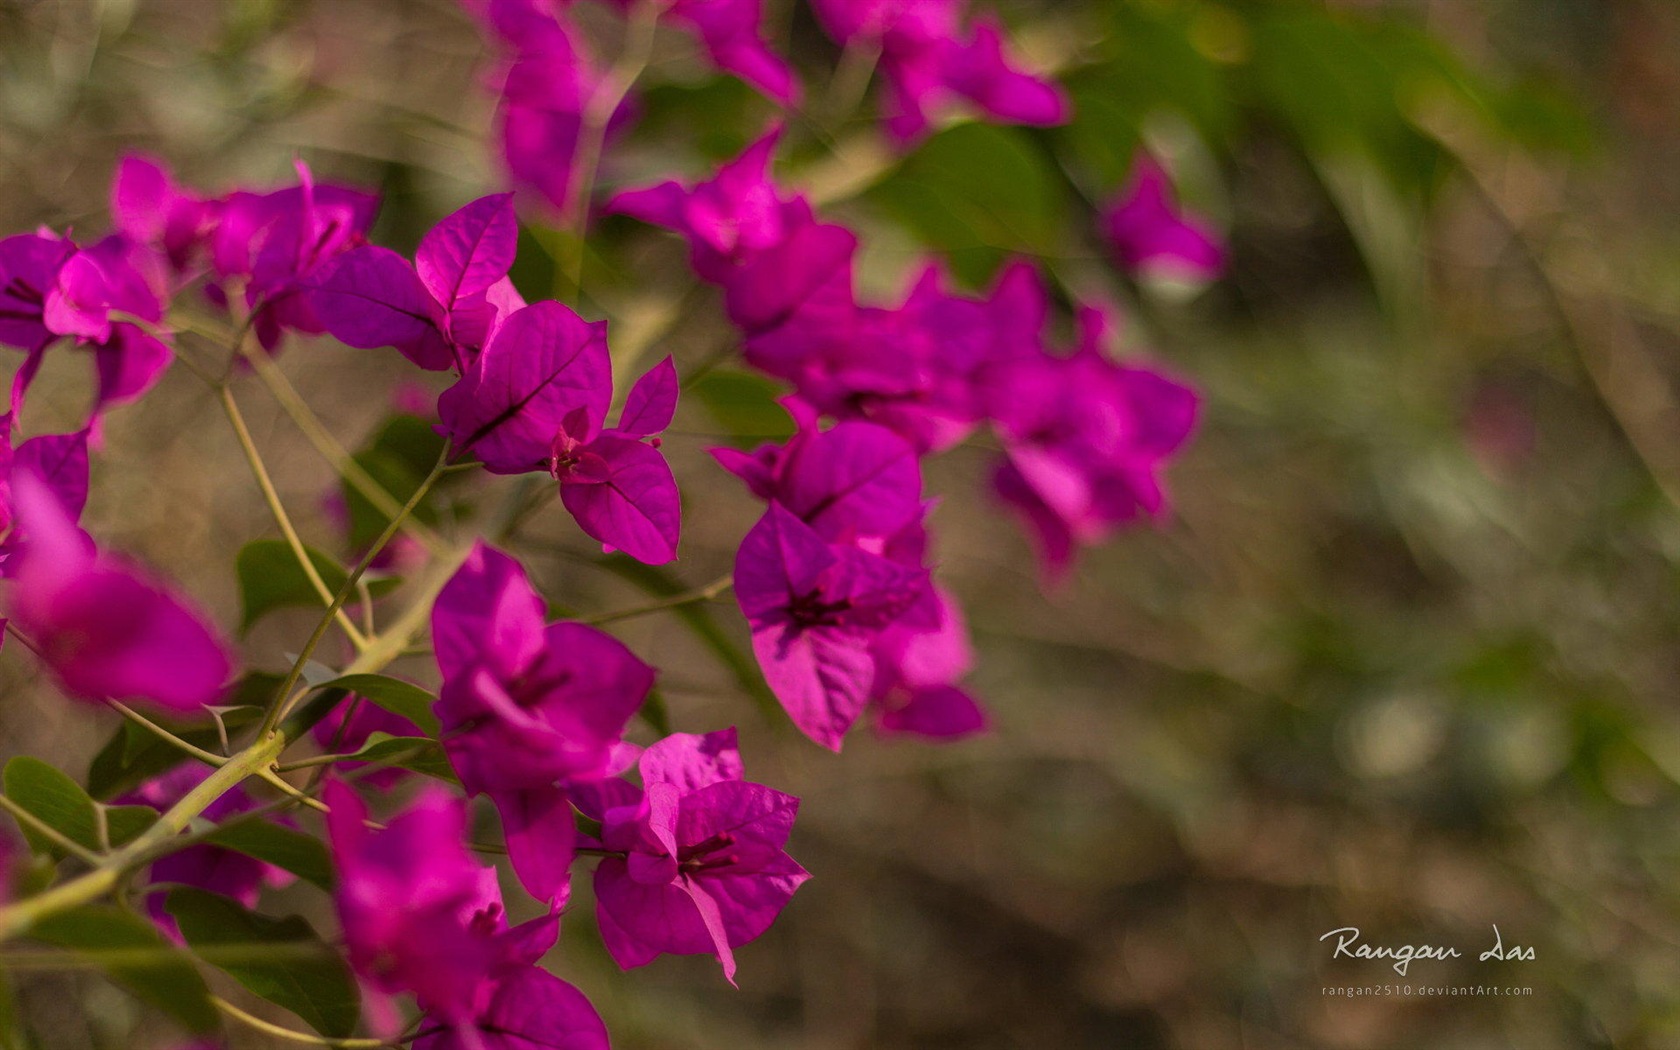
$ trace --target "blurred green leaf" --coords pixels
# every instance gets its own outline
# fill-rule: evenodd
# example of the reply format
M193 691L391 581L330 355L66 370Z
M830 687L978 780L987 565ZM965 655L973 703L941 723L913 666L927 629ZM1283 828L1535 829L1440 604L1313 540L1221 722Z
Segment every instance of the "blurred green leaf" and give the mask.
M7 764L3 775L6 795L16 804L79 845L94 851L124 844L141 834L156 821L157 812L146 806L107 807L93 800L72 778L48 764L29 756L19 756ZM36 851L60 857L63 851L30 826L20 821L20 826ZM99 823L103 815L107 842L100 842Z
M407 719L428 735L435 738L442 728L432 707L437 698L430 692L414 684L387 676L374 674L358 674L341 677L322 684L324 688L337 688L356 694L386 710Z
M88 905L44 917L28 930L29 938L74 952L138 998L166 1012L191 1031L202 1033L217 1028L218 1015L209 999L209 989L187 954L167 943L150 922L112 905Z
M689 389L702 403L734 442L747 446L764 441L783 441L792 435L794 428L790 415L775 400L786 392L773 381L758 374L737 370L715 369L700 377Z
M307 921L297 915L278 920L250 912L225 897L194 889L181 889L170 892L165 909L175 918L186 943L257 996L295 1013L318 1032L330 1037L345 1038L353 1034L361 1014L358 987L342 955L321 941Z
M347 761L375 762L420 773L450 782L458 781L453 768L437 741L426 737L397 737L381 732L370 733L365 745L346 757Z
M331 890L335 884L335 872L326 849L318 839L304 833L269 820L257 818L237 820L222 826L206 838L206 842L250 856L289 872L322 889Z
M973 287L992 277L1007 253L1054 255L1062 245L1066 215L1065 186L1031 135L1017 128L972 123L959 125L932 137L865 195L865 199L885 209L929 245L945 254L955 275Z

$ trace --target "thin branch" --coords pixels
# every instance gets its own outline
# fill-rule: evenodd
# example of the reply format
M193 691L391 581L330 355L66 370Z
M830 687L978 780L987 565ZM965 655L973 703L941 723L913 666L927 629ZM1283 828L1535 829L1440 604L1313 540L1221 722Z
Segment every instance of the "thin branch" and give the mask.
M701 587L641 605L584 619L580 622L592 625L599 625L642 616L685 605L714 600L733 587L733 575L726 575Z
M398 500L362 467L321 421L269 355L251 348L248 340L241 340L238 349L279 405L322 457L362 496L387 518L396 518L400 508ZM447 546L437 533L418 520L409 519L404 529L433 554L443 553Z
M220 766L228 762L227 758L196 746L149 719L137 711L116 700L107 700L108 704L130 721L148 730L165 742L204 763L213 766Z
M367 641L355 624L345 615L308 554L281 501L242 414L230 391L224 387L219 390L219 398L264 498L298 564L328 611L328 619L336 621L358 650L365 648Z
M321 1036L284 1027L264 1020L251 1014L216 996L211 996L211 1002L223 1013L257 1030L279 1039L302 1044L344 1050L379 1050L397 1045L378 1038L367 1037L337 1038Z
M90 850L71 839L55 828L24 808L8 796L0 795L0 808L4 808L15 817L18 821L50 841L59 848L92 866L96 866L101 863L102 857L97 852Z
M301 676L303 669L324 636L333 616L341 613L343 605L367 569L438 479L447 461L448 452L446 448L428 475L417 487L407 503L391 521L354 568L337 594L330 599L328 614L319 623L275 693L275 702L271 704L263 723L263 732L272 731L308 689L300 690L288 697ZM364 655L371 647L365 642L359 648ZM407 645L409 639L405 636L397 650Z

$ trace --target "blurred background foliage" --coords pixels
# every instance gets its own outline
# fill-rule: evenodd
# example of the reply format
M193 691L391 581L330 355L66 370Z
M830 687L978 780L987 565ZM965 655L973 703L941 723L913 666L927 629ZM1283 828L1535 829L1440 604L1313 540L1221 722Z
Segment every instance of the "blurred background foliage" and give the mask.
M1125 344L1198 382L1208 398L1200 437L1172 474L1174 518L1090 553L1068 588L1040 596L1024 543L977 491L989 452L963 446L930 465L944 580L967 603L982 659L974 683L997 713L991 737L943 749L854 738L836 760L758 716L731 656L744 633L731 604L613 625L662 675L672 725L690 731L741 722L751 775L806 798L792 852L817 875L766 939L743 952L739 993L704 959L669 959L621 976L598 948L585 885L568 916L558 967L598 1003L620 1048L929 1048L1658 1047L1680 1045L1680 715L1680 410L1680 9L1661 0L1403 0L1330 3L1103 0L997 3L1024 53L1061 76L1078 104L1073 124L1044 131L957 124L901 159L876 136L864 83L795 4L769 0L775 33L806 79L810 103L792 118L784 175L863 234L863 287L888 299L927 250L976 287L1012 252L1036 256L1066 300L1100 294L1126 303ZM494 185L482 42L448 0L0 0L0 228L101 230L107 179L123 149L150 150L204 190L283 180L295 154L329 178L382 188L379 240L407 250L436 218ZM668 446L687 498L682 584L723 573L755 507L701 450L784 432L772 385L738 369L715 296L693 288L676 242L622 220L602 221L589 238L584 312L612 317L620 368L671 351L692 386ZM179 577L234 623L233 551L265 530L263 511L203 389L180 375L109 423L88 522L96 535ZM774 119L769 106L737 82L710 77L675 34L662 38L631 132L610 151L605 186L708 171ZM1094 207L1120 187L1140 143L1167 159L1186 199L1229 231L1229 277L1204 293L1117 284L1092 233ZM41 1047L164 1047L168 1034L93 975L29 973L14 978ZM280 362L343 439L400 465L401 448L374 449L401 361L324 344L293 347ZM45 755L78 774L113 726L60 700L17 652L0 659L0 750ZM518 546L550 596L570 610L620 609L674 584L604 562L556 512L529 523ZM1393 979L1382 963L1332 962L1318 935L1344 925L1379 943L1459 944L1466 959L1413 965L1408 983L1531 985L1530 998L1324 998L1322 987ZM258 437L317 546L343 551L343 536L319 506L331 475L253 390ZM553 290L563 238L533 213L516 279L532 298ZM307 618L270 617L248 637L249 663L274 668ZM1538 953L1533 963L1478 963L1492 926ZM69 422L86 402L79 372L48 375ZM611 54L617 22L586 4L579 11ZM319 896L292 889L283 903L319 911Z

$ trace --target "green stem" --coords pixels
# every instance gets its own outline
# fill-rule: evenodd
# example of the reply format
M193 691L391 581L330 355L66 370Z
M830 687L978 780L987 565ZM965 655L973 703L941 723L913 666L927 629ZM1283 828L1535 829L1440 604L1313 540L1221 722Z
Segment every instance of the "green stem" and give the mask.
M396 1045L377 1038L367 1037L339 1038L321 1036L283 1027L257 1017L216 996L212 996L211 1001L219 1010L231 1017L253 1028L276 1038L301 1044L345 1050L378 1050Z
M277 734L263 734L251 745L228 760L159 817L156 823L120 850L101 858L94 869L31 897L16 902L0 910L0 943L26 932L42 918L95 900L114 889L126 871L144 866L156 857L173 851L172 840L223 793L272 764L286 741Z
M227 758L196 746L149 719L137 711L116 700L107 700L108 704L130 721L146 729L167 743L206 764L219 767L227 762Z
M305 666L327 631L334 615L341 613L343 605L355 588L364 573L439 478L447 461L447 448L424 480L419 484L410 498L366 552L329 604L328 615L321 619L287 675L275 692L275 702L271 704L263 722L263 732L272 731L308 690L299 690L287 699L300 677ZM376 640L365 640L358 648L364 656L373 646ZM396 648L398 652L408 644L409 638L405 636ZM352 670L345 673L360 673Z
M672 608L715 599L733 587L733 575L726 575L701 587L638 606L586 618L582 622L592 625L599 625L642 616Z
M282 409L327 462L362 496L387 518L397 518L400 504L376 479L363 468L325 426L269 355L251 348L248 340L240 342L239 350ZM434 531L421 522L410 519L403 527L432 554L440 554L447 546Z
M327 622L336 621L357 649L365 648L366 639L341 608L342 602L337 602L311 559L287 513L251 435L245 420L230 390L224 387L218 391L220 402L232 426L248 464L257 481L263 497L301 569L328 611Z

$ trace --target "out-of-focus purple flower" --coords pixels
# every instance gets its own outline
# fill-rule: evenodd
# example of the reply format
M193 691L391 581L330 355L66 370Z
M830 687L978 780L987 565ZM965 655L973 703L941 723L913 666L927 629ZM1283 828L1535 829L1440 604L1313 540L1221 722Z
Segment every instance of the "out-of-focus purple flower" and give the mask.
M649 747L639 759L643 791L599 814L604 848L624 854L602 859L594 875L600 929L607 949L623 968L641 966L661 954L715 954L732 984L736 968L732 951L766 931L809 874L783 851L798 810L798 798L744 780L734 729L704 735L674 734Z
M959 739L985 731L990 721L974 697L956 684L972 667L973 655L959 607L951 596L934 586L928 599L936 606L934 628L930 630L906 617L879 632L874 643L875 678L870 694L878 715L877 726L883 732L943 740Z
M770 687L800 729L820 745L838 752L844 735L867 704L876 672L872 648L876 636L916 602L928 586L927 573L854 546L832 545L781 503L772 501L767 513L742 541L735 563L734 582L738 601L751 626L754 652Z
M588 201L574 201L577 159L590 103L602 85L603 76L572 27L560 17L554 5L523 0L468 1L465 6L477 16L488 33L504 44L504 58L488 82L499 97L495 132L507 172L517 187L532 189L562 216ZM631 105L627 98L608 119L604 133L609 137L627 120Z
M70 694L89 700L134 699L189 712L215 700L233 667L229 652L203 616L179 598L124 565L97 554L90 540L77 528L48 484L31 473L14 471L11 481L15 513L28 539L11 582L8 609Z
M564 893L576 832L567 794L569 784L598 780L617 771L613 759L625 726L652 688L654 671L606 633L577 623L545 624L544 605L516 561L481 543L442 591L433 608L433 645L444 680L436 708L442 724L445 750L469 793L488 793L502 814L510 858L522 882L539 899L553 899Z
M12 442L13 413L0 415L0 532L5 536L0 542L0 577L11 577L18 566L12 555L27 546L27 534L15 515L11 479L15 473L26 474L40 480L72 525L79 520L86 503L89 486L88 428L68 434L35 436L13 448Z
M335 898L352 968L374 994L369 1004L374 1029L393 1036L401 1021L386 996L410 990L434 1023L453 1029L470 1027L493 999L499 979L533 964L553 944L559 928L556 910L515 929L507 929L494 867L478 865L465 848L465 807L434 785L378 832L366 827L367 809L353 790L334 780L326 788L328 838L340 879Z
M1100 345L1104 325L1099 315L1088 309L1081 314L1085 335L1081 347L1069 357L1042 351L999 366L991 377L994 422L1005 446L1005 458L993 478L998 495L1022 516L1036 538L1046 577L1053 581L1066 573L1078 546L1097 543L1122 525L1161 513L1166 500L1159 478L1160 467L1187 441L1196 417L1197 397L1192 389L1149 368L1121 365L1107 358Z
M941 268L931 265L922 272L903 303L896 308L858 307L849 339L809 338L787 343L787 352L765 365L775 364L778 374L794 383L799 395L823 413L841 419L866 419L892 429L922 452L940 451L959 443L986 417L984 378L993 362L1022 354L1038 345L1047 307L1041 289L1024 263L1007 268L988 297L978 299L947 292ZM843 321L832 319L810 327L813 335L846 331ZM762 351L763 339L748 345Z
M1129 186L1102 214L1099 228L1121 266L1135 275L1200 283L1213 280L1223 272L1226 264L1226 250L1210 224L1179 209L1168 175L1148 154L1139 153Z
M278 888L295 881L290 873L239 852L204 843L167 855L151 864L148 882L186 884L226 896L248 908L255 907L264 886ZM172 806L211 775L212 768L189 761L113 800L115 804L148 806L161 812ZM254 809L258 803L240 786L235 786L204 809L203 818L217 823ZM147 897L147 910L155 922L170 936L179 939L178 927L165 908L166 895L157 892Z
M55 285L60 268L78 250L70 240L44 230L36 233L17 235L0 239L0 343L35 354L42 350L60 334L47 327L44 317L46 300Z
M738 77L784 107L798 105L801 91L788 62L772 51L762 38L763 0L675 0L668 9L667 17L686 25L696 34L717 67Z
M98 379L96 412L107 405L132 401L154 386L172 361L173 350L152 332L161 326L167 302L168 282L159 256L146 247L115 234L73 254L60 265L43 307L44 324L55 334L71 337L94 352ZM137 318L140 323L127 320L121 314Z
M296 163L299 185L264 193L238 190L215 202L215 225L210 237L212 274L222 281L243 284L245 304L262 346L274 351L286 331L318 335L326 330L313 308L311 290L326 263L364 243L378 207L377 196L347 187L316 182L308 167L300 161Z
M424 1023L413 1045L416 1050L609 1050L609 1040L604 1023L588 1000L573 986L535 966L528 966L495 983L487 1002L469 1023L452 1027Z
M723 165L714 177L687 188L674 180L646 188L621 192L609 201L605 209L680 233L690 242L692 266L703 279L720 284L737 268L756 255L784 242L796 230L813 223L810 205L802 196L785 197L770 177L770 161L784 129L778 124L734 159Z
M964 32L967 0L811 0L818 20L833 39L847 47L871 47L879 50L881 71L887 83L886 130L902 144L914 144L955 104L965 99L990 119L1003 123L1045 126L1065 123L1071 112L1067 97L1054 83L1019 70L1005 53L1001 28L991 19L978 19Z
M166 166L159 159L139 154L126 154L118 163L110 193L110 212L116 229L131 240L162 252L177 276L191 268L207 246L208 238L217 217L217 204L178 187Z
M465 370L508 314L526 305L506 276L515 256L518 231L509 193L476 199L444 219L423 237L413 266L395 252L371 245L352 249L324 268L311 294L314 309L327 330L347 345L359 348L395 347L418 366L431 370Z

